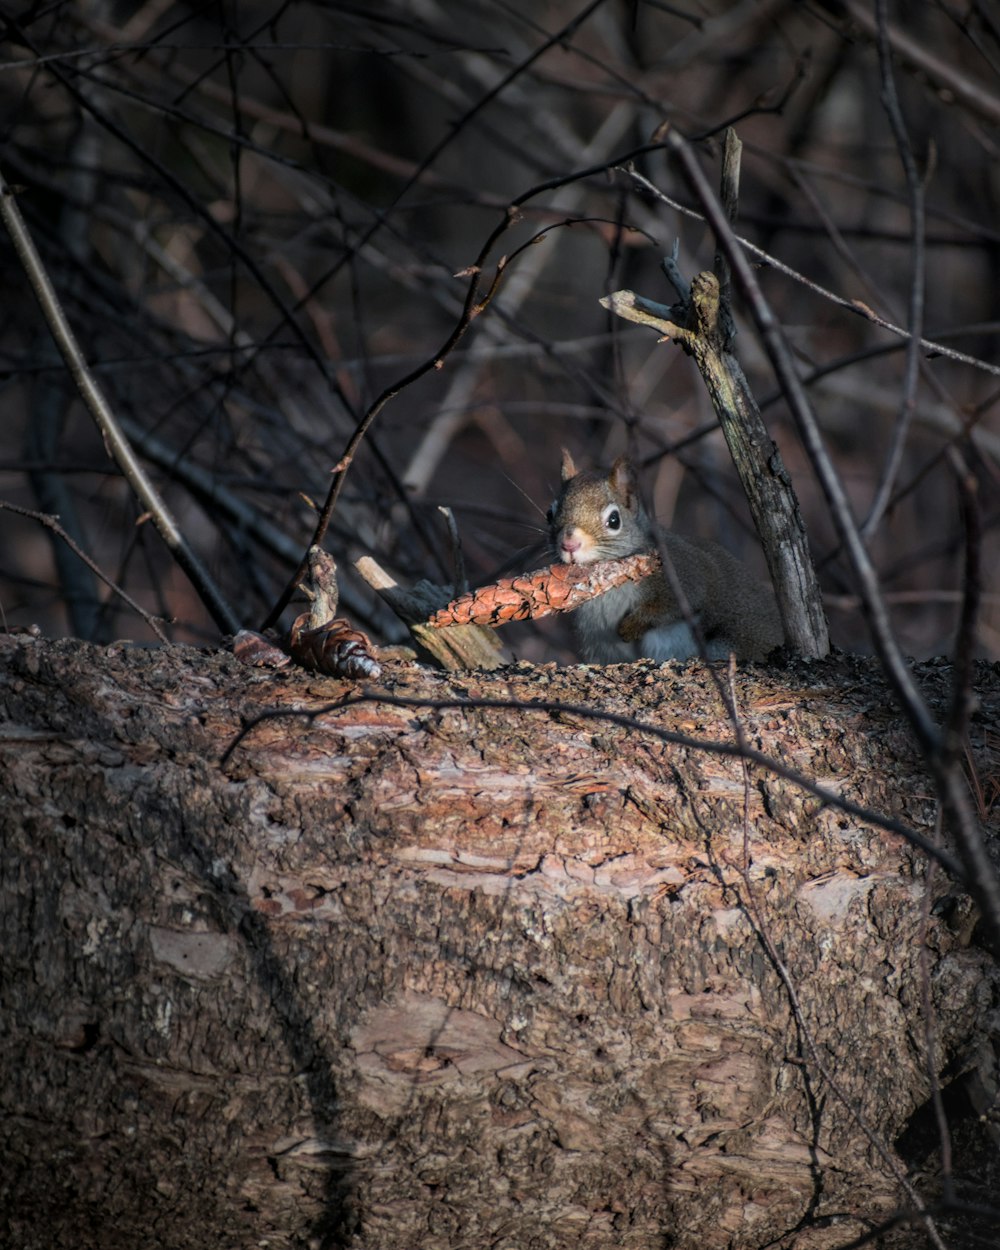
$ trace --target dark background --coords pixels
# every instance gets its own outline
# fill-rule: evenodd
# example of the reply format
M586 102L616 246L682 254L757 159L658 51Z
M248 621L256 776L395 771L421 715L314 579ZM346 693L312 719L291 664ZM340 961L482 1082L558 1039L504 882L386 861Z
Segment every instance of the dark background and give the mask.
M668 302L674 297L658 265L677 239L684 273L711 267L715 244L701 222L638 194L626 173L607 169L650 141L665 121L692 138L714 184L725 124L734 123L744 145L739 232L809 281L906 326L917 247L907 178L885 106L874 3L548 3L490 0L359 3L80 3L0 4L0 162L95 374L182 525L248 626L259 624L291 574L348 439L371 400L439 350L459 319L471 264L513 200L544 184L491 254L513 256L494 300L440 367L402 391L382 411L350 474L326 543L342 568L344 609L380 642L399 638L400 628L351 570L357 556L372 553L403 582L451 577L450 545L438 504L454 508L473 584L543 563L544 512L557 486L560 447L591 464L629 451L659 514L685 531L715 536L765 573L723 439L711 425L713 412L693 364L676 348L607 315L598 298L622 287ZM980 654L1000 657L997 581L997 211L1000 27L996 5L939 2L888 6L891 77L926 193L926 337L986 362L994 372L927 352L891 505L870 544L904 649L921 657L948 651L957 617L964 537L947 445L960 445L977 479L983 537ZM210 641L219 635L109 458L63 367L5 235L0 332L0 501L58 516L83 550L147 609L173 619L177 640ZM758 276L795 349L832 456L863 520L883 471L903 399L904 341L763 261ZM0 623L103 639L152 637L147 626L36 520L0 511ZM837 645L866 651L866 630L820 494L751 326L740 314L737 348L800 495ZM568 658L566 626L560 621L512 630L510 641L527 659ZM679 170L660 149L635 157L636 167L679 204L696 204Z

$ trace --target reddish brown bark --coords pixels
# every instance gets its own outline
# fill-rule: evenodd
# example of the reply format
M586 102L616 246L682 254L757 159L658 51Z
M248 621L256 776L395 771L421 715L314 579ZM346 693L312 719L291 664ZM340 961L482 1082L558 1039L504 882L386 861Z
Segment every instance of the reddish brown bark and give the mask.
M984 1142L989 1122L959 1118L960 1099L987 1094L991 1014L1000 988L959 892L903 841L753 766L748 799L752 902L742 873L744 789L741 763L566 712L330 705L356 688L312 673L255 671L226 655L1 638L0 647L2 830L0 1226L16 1247L348 1246L356 1250L629 1246L740 1250L759 1246L834 1247L906 1200L889 1168L826 1082L795 1022L768 943L787 965L820 1060L902 1168L934 1160L924 1107L931 1092L921 1000L927 994L956 1141ZM737 698L752 743L844 795L932 832L933 798L908 736L868 661L839 661L737 676ZM496 675L444 675L390 662L382 690L428 699L478 696L582 702L688 735L732 741L732 731L706 670L513 668ZM998 678L983 668L976 754L988 789L1000 703ZM261 721L222 763L221 754L256 715L308 711ZM947 694L947 671L922 672L929 693ZM924 1232L904 1226L896 1244L923 1246Z

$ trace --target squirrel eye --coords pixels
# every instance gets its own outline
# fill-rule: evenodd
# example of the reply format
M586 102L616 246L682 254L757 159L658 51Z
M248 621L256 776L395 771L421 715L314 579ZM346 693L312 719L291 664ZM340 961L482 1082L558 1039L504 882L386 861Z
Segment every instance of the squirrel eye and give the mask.
M557 510L557 501L553 500L550 504L546 513L546 521L550 524L554 521Z
M621 517L619 509L615 506L611 506L604 511L603 518L603 522L606 529L612 531L616 531L620 529L621 525Z

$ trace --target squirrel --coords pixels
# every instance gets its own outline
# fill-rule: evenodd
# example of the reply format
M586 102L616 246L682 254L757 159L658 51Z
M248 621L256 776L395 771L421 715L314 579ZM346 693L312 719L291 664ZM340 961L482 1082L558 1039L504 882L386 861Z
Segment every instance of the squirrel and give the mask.
M657 549L658 542L665 549L705 641L708 660L724 659L733 651L739 660L762 660L785 639L774 593L729 552L714 542L686 540L652 521L640 500L635 469L624 456L616 460L610 470L578 472L568 451L563 450L561 493L547 512L554 554L565 563L585 564ZM587 663L629 662L640 658L685 660L700 655L695 637L664 572L658 572L638 582L628 582L586 602L573 613L580 654Z

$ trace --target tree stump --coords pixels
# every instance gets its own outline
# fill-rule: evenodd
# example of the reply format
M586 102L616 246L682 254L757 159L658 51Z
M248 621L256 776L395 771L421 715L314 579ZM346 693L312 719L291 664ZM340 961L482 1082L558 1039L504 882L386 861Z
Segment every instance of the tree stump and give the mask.
M256 672L225 654L0 637L0 775L2 779L0 1228L14 1248L341 1246L367 1250L457 1250L461 1247L744 1250L778 1244L804 1250L842 1245L910 1201L898 1178L907 1173L933 1203L932 1080L941 1079L957 1144L987 1152L999 978L959 889L900 837L821 801L757 765L662 740L570 711L337 704L357 688L306 672ZM733 683L740 717L752 745L843 796L934 836L935 800L915 749L871 661L839 658L788 667L740 669ZM733 727L706 667L510 668L493 674L445 674L389 662L380 691L425 700L482 698L579 703L692 737L733 742ZM987 795L995 783L1000 681L984 666L973 754ZM928 696L947 699L949 670L932 664L919 670ZM903 1221L885 1244L925 1246L923 1227Z

